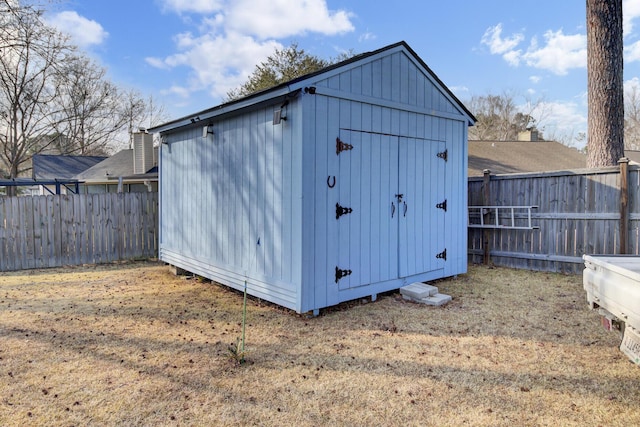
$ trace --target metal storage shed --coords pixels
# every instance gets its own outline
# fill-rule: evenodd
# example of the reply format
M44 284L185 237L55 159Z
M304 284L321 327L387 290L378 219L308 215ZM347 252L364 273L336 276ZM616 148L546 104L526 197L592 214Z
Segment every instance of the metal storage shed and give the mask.
M467 272L467 129L476 119L404 41L347 60L260 93L149 129L160 134L160 219L159 258L167 263L237 289L243 289L246 281L249 294L301 312L314 311L349 300L397 289L414 281L426 281Z

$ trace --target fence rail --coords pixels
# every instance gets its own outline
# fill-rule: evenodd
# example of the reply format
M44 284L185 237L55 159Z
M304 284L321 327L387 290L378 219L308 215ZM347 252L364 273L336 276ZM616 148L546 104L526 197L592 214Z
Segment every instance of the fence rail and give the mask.
M621 163L620 167L533 174L503 175L470 178L468 184L468 205L473 206L538 206L529 216L515 215L509 220L528 229L501 227L490 229L469 227L468 232L468 254L471 262L491 262L498 265L537 270L578 273L583 269L582 254L640 254L640 167ZM156 257L158 248L158 193L112 193L106 194L55 195L27 197L0 197L0 271L108 262L126 259ZM496 221L489 216L484 221Z
M538 206L530 215L534 230L469 228L468 250L470 262L487 262L488 257L496 265L547 271L578 273L583 269L582 254L639 254L640 247L640 168L621 162L619 167L613 167L548 173L486 176L469 179L468 188L469 206Z
M111 193L98 194L51 195L28 197L0 197L0 271L5 271L107 262L127 259L157 257L158 213L158 193Z

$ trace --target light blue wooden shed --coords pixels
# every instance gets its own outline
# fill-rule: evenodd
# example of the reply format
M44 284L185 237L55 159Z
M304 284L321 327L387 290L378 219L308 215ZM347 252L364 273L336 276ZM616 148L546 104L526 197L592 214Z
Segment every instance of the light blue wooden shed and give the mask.
M399 288L414 281L427 281L467 272L467 129L476 119L404 41L347 60L260 93L149 129L160 134L160 217L159 258L167 263L237 289L243 289L246 281L249 294L300 312L318 312L321 308Z

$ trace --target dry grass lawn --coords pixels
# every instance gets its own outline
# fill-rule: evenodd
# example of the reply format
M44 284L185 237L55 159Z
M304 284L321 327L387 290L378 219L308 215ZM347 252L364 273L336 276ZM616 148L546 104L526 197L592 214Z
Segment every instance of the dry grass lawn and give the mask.
M429 307L404 301L397 293L383 295L374 303L362 300L328 309L313 319L249 298L247 318L247 363L238 366L227 350L240 337L242 294L196 278L174 277L167 266L151 263L126 264L17 272L0 275L0 426L95 426L112 425L221 426L225 425L300 426L428 426L529 426L623 426L640 425L640 368L631 364L618 349L618 335L601 330L598 315L588 309L580 277L473 266L467 275L438 282L441 292L453 295L453 301L444 307Z

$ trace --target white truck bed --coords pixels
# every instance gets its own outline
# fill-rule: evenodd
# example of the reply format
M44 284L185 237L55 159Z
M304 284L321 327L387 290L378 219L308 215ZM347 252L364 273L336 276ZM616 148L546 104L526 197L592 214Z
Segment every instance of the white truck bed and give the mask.
M632 255L583 255L585 266L583 273L583 285L587 295L587 301L592 309L598 309L603 318L603 322L610 330L612 325L617 326L623 336L620 349L635 363L640 365L640 256Z

